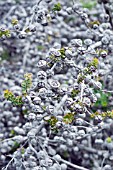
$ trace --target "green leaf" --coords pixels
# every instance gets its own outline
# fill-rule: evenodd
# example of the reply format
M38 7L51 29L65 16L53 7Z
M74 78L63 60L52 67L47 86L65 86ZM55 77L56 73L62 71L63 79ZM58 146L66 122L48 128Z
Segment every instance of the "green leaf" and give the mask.
M108 105L108 94L104 93L100 91L99 92L101 96L101 98L99 98L95 104L95 106L97 106L101 105L103 107L107 107Z
M26 33L29 33L30 31L29 27L28 29L27 27L25 30Z
M79 90L73 89L71 92L71 97L74 98L79 92Z
M18 24L18 20L15 18L13 18L11 22L13 26L14 25L17 25Z
M18 142L14 141L14 145L12 149L13 152L17 150L17 149L20 145Z
M81 1L83 8L86 8L90 10L94 7L96 6L97 2L96 1L92 1L86 0L88 1L81 0Z
M50 116L52 117L48 117L48 120L45 116L44 120L48 122L52 128L53 127L54 127L58 121L58 119L54 116Z
M72 123L72 122L74 119L74 114L72 113L66 113L68 114L64 115L63 120L63 122L67 124Z
M109 137L105 140L109 143L113 142L112 141L111 137Z
M12 129L10 132L11 135L15 136L16 134L14 130Z
M10 91L9 90L5 90L4 93L4 97L8 100L12 102L12 104L16 105L20 105L23 104L22 100L22 96L16 96Z
M44 49L44 46L40 45L38 45L37 48L40 52L41 51Z
M24 154L25 153L25 149L23 147L21 150L21 154Z
M9 54L7 50L4 50L0 56L1 60L8 60L9 58Z
M100 24L101 23L97 20L98 21L93 21L89 22L88 26L91 27L93 27L94 24L95 26L95 24L99 26Z
M28 90L31 88L32 84L32 74L30 73L26 73L24 76L25 80L23 80L23 82L21 84L22 89L22 93L23 95L27 95Z
M61 9L61 5L62 4L59 3L55 4L52 10L55 11L60 11Z
M92 62L88 65L89 67L92 66L96 67L97 69L99 62L97 58L93 58Z

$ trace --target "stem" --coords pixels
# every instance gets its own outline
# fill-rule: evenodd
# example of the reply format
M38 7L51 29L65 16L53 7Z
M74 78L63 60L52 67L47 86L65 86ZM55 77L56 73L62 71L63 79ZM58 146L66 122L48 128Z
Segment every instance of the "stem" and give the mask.
M94 44L93 43L90 47L89 46L87 51L91 51L89 50L94 49L102 45L102 43L103 42L99 41Z
M83 101L83 97L84 87L84 79L81 85L81 103Z
M103 167L106 157L104 157L101 164L101 170L103 169Z
M113 93L113 91L106 90L102 90L102 92L104 92Z
M26 46L25 50L25 54L23 58L23 69L24 71L27 60L27 56L29 55L28 51L30 47L30 43L29 42Z
M8 170L7 169L11 163L14 159L14 155L12 158L6 166L4 170Z
M9 12L3 17L2 21L3 19L3 21L7 19L6 18L10 16L13 11L14 10L18 7L14 6L9 10Z
M44 120L42 120L41 124L36 126L37 127L33 127L29 132L32 132L32 130L35 136L38 135L38 134L45 124Z
M38 153L31 144L30 142L29 146L31 150L35 153L38 159L39 159L38 154Z
M85 123L93 127L95 126L90 123L84 120L83 120ZM88 109L87 111L89 112Z
M89 170L89 169L76 165L67 161L63 159L61 159L62 162L78 170Z
M63 106L68 97L67 93L66 95L64 95L62 99L58 105L56 107L54 111L55 112L55 116L57 116L58 112L57 111L61 108L59 107Z
M95 154L99 153L98 152L96 149L82 145L83 144L78 144L78 147L83 151L84 150L91 153Z
M113 93L113 91L105 90L106 89L102 90L94 81L94 83L99 89L100 90L103 92Z
M32 25L35 17L35 12L33 12L33 15L32 13L29 25ZM42 0L39 0L36 4L37 8L38 7Z
M82 70L82 68L78 66L74 63L74 61L66 59L68 60L64 61L67 63L65 64L70 64L71 66L76 68L80 70Z
M99 133L104 129L102 128L100 129L98 129L98 130L94 132L94 131L91 133L89 133L80 138L74 140L79 141L80 141L84 139L97 133Z
M35 17L35 13L33 13L31 17L29 25L32 25Z
M8 170L7 169L11 163L14 159L15 157L15 153L12 158L6 166L4 170ZM24 145L29 141L27 139L24 144L17 150L17 152L22 149Z
M36 4L39 5L40 4L42 0L38 0L40 1Z
M56 63L52 66L51 71L53 71L56 66Z
M27 17L27 13L25 9L23 8L25 7L19 6L20 10L21 10L23 15L25 16L23 17ZM20 12L20 14L21 14L21 13Z
M112 16L110 10L108 9L107 8L104 2L102 2L103 4L103 6L105 10L106 14L110 15L109 16L109 21L111 25L111 26L113 30L113 25Z

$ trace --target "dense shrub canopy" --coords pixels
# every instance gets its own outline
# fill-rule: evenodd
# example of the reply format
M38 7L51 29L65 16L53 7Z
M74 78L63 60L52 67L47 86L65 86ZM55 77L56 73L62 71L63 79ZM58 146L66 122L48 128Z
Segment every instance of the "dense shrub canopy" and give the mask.
M66 0L38 0L0 0L0 14L1 18L0 23L0 95L0 169L5 170L87 170L113 170L113 80L113 62L112 58L113 54L113 0L96 0L92 1L74 0L70 1Z

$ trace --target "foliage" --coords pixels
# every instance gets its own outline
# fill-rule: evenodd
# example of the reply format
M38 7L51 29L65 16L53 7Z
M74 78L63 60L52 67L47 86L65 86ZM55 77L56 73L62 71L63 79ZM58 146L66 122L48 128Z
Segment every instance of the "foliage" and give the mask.
M9 59L9 55L8 50L4 50L1 54L0 57L2 62L4 60L8 60Z
M61 9L61 5L62 4L59 3L55 4L52 10L55 11L60 11Z
M18 20L15 18L13 18L11 22L13 26L18 24Z
M92 28L94 25L98 25L99 27L100 23L97 19L97 21L92 21L88 23L88 26Z
M104 119L108 117L111 118L113 118L113 109L112 111L108 111L100 113L101 112L96 111L96 112L91 114L91 118L96 118L94 117L100 116Z
M111 137L107 137L106 141L109 143L113 142L112 141L112 138Z
M108 105L108 95L107 94L100 91L100 93L99 93L101 96L97 101L95 104L95 106L96 106L99 107L97 106L107 107Z
M94 66L96 69L98 66L99 62L97 58L93 58L92 62L87 66L89 67Z
M5 99L6 99L12 102L12 104L17 105L18 105L18 106L23 104L22 99L22 97L23 96L26 96L28 91L30 88L32 84L32 74L31 73L27 73L24 75L25 81L24 79L21 85L22 89L22 95L22 96L21 96L16 96L12 93L14 92L12 92L7 89L4 91L4 95Z
M97 94L99 93L100 94L100 98L97 99L97 101L94 106L99 107L100 106L106 108L104 107L108 107L109 102L108 99L110 95L110 93L103 92L100 90L94 90L94 93Z
M90 10L96 6L97 2L98 1L93 0L95 1L85 0L86 1L82 0L81 1L83 8L88 8Z
M6 111L3 111L3 117L1 114L1 119L6 126L6 133L3 126L3 135L0 135L3 138L7 136L7 129L9 130L11 138L7 140L2 141L4 145L0 149L2 155L0 158L5 159L8 152L14 151L11 161L7 164L6 169L12 163L17 170L19 166L23 168L24 164L31 169L40 168L49 170L58 168L67 170L67 165L77 169L86 169L72 163L73 155L81 154L81 155L76 156L81 160L82 164L90 169L98 165L94 164L95 159L89 152L98 153L96 159L99 159L99 166L103 169L104 161L108 161L107 159L102 161L103 157L99 155L102 145L102 155L106 146L113 142L111 137L106 138L107 132L109 129L111 121L105 122L105 126L104 125L104 119L108 118L113 119L113 110L108 109L109 105L108 100L109 95L103 92L104 90L93 90L96 89L101 89L102 85L96 78L100 76L100 80L104 74L104 70L103 66L107 65L106 69L109 73L111 63L105 62L105 58L109 53L112 47L113 36L111 36L111 28L108 22L108 15L100 16L96 15L91 18L89 10L85 9L82 10L81 5L78 3L66 1L66 6L62 7L60 3L56 1L54 6L51 0L43 1L49 5L44 9L42 0L39 0L30 12L30 6L26 11L27 3L28 2L22 3L22 9L23 15L17 15L19 12L14 9L10 14L16 14L9 26L12 32L12 39L18 37L18 40L19 48L25 46L25 49L22 49L22 54L24 51L29 58L20 58L20 61L17 63L19 74L15 79L15 84L21 84L22 95L16 96L14 92L7 90L4 91L4 96L9 102L5 102L5 107ZM0 36L4 44L11 40L6 40L6 37L10 36L11 33L9 29L0 28ZM84 8L92 9L96 5L96 1L81 1ZM25 73L23 81L19 80L23 76L23 72L31 69L35 76L39 72L32 87L32 81L33 75L30 73ZM69 158L70 163L67 161L62 159L60 155L56 155L57 151L60 154L64 153L65 160ZM18 23L18 17L20 21L21 16L27 15L28 10L31 16L22 18L23 20ZM10 75L14 78L11 73L7 77L5 81L6 83L5 90ZM15 106L23 106L20 108L14 107L10 108L10 102ZM92 114L91 107L92 106L98 110ZM15 152L19 148L21 149L20 153L16 155ZM24 67L19 67L23 59ZM74 15L79 15L80 19L77 19ZM1 70L5 76L5 68ZM23 118L27 119L24 125L23 123ZM56 158L56 160L51 159L51 155ZM96 135L99 131L99 140ZM103 127L107 127L106 128L103 134ZM13 84L8 82L11 88ZM72 18L67 19L69 14ZM16 111L17 120L14 116ZM46 166L48 159L50 160L47 166ZM5 56L8 55L4 53L1 55ZM35 73L35 66L38 67ZM7 120L11 114L11 119ZM14 126L10 128L10 126L14 123ZM84 160L88 159L87 164ZM88 154L82 154L82 153L88 152ZM65 5L65 1L61 3ZM69 5L73 3L73 7ZM30 41L28 45L26 41ZM106 26L106 29L101 29ZM27 38L27 33L30 35ZM18 54L20 49L17 49ZM58 132L57 135L53 132ZM11 111L7 112L9 108ZM101 10L101 4L99 9ZM100 138L102 135L102 141ZM25 39L21 41L20 39ZM21 42L23 43L21 47ZM51 149L53 153L51 154ZM91 116L92 120L89 117Z
M32 84L32 74L31 73L27 73L24 75L25 81L24 79L21 85L22 89L22 93L25 97L26 96L28 91L30 88Z
M51 127L54 127L58 121L58 119L54 116L49 116L51 117L48 116L43 119L49 123Z
M74 119L74 114L72 113L66 113L68 114L64 115L63 120L64 123L68 124L72 123L72 122Z
M6 30L0 30L0 37L6 36L7 38L10 37L11 34L9 29L4 29Z
M15 96L11 91L7 90L5 90L4 93L4 97L8 100L12 102L12 104L17 105L22 105L23 104L22 100L22 96Z

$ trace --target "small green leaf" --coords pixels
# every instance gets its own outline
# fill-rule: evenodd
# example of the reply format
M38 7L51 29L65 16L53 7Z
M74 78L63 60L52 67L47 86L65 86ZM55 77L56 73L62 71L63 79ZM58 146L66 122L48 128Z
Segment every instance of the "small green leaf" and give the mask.
M102 92L98 90L97 93L100 93L101 97L99 98L95 104L96 107L97 105L97 107L101 105L103 107L107 107L108 105L108 94Z
M109 143L113 142L112 141L111 137L109 137L105 140Z
M10 132L11 135L15 136L15 134L16 134L14 130L12 129Z
M30 73L26 73L24 76L25 80L23 80L23 82L21 84L22 90L22 94L26 96L29 89L31 88L32 84L32 74Z
M83 8L86 8L90 10L94 7L96 6L97 2L96 1L92 1L86 0L88 1L81 0L81 1Z
M11 22L13 26L14 25L17 25L18 24L18 20L15 18L13 18Z
M29 27L28 29L27 27L25 30L26 33L29 33L30 31Z
M97 68L99 63L98 59L97 58L93 58L92 62L88 65L88 67L93 66Z
M14 141L14 145L12 149L13 152L17 150L17 149L20 145L18 142Z
M44 49L44 46L40 45L38 45L37 48L40 52L41 51Z
M74 119L74 114L72 113L66 113L68 114L64 115L63 120L63 122L67 124L72 123L72 122Z
M71 97L74 98L79 92L79 90L73 89L71 92Z
M55 11L60 11L61 9L61 5L62 4L59 3L55 4L52 10Z
M23 147L21 150L21 154L24 154L25 153L25 149Z
M58 121L58 119L54 116L53 116L46 118L45 116L44 120L47 121L50 125L52 127L54 127Z
M97 21L93 21L89 22L88 26L92 28L94 24L95 25L98 25L99 27L100 23L97 19Z
M11 91L7 90L4 91L4 96L7 100L13 102L11 103L15 105L19 105L23 104L22 100L22 96L15 96Z

